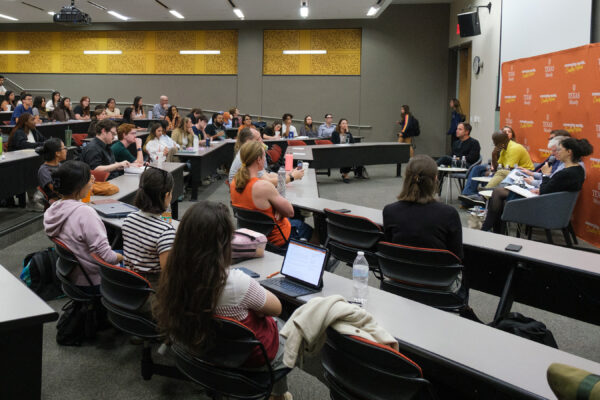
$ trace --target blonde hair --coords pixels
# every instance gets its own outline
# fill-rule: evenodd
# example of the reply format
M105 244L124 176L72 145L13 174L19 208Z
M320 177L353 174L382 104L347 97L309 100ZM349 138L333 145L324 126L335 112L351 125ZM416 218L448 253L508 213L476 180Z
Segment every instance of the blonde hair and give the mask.
M264 148L262 142L250 141L242 145L240 149L240 158L243 163L235 175L234 179L235 183L235 188L240 194L244 190L250 179L250 175L248 167L261 157L264 156Z
M242 146L244 144L253 138L253 133L250 127L243 127L240 131L237 136L236 141L234 148L234 153L238 152Z

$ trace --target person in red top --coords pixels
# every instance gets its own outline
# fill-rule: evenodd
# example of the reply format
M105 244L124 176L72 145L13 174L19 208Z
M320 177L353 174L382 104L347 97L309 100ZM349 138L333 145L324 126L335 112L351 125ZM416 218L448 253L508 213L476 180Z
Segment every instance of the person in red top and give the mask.
M153 311L160 330L192 351L198 352L211 347L211 340L214 336L214 315L230 318L239 321L252 330L265 349L272 368L276 370L283 368L283 351L286 340L279 336L278 324L274 318L282 312L282 306L277 297L240 270L230 269L232 249L231 245L234 229L227 205L205 201L196 204L187 210L181 221L165 267L162 271ZM271 400L288 400L293 398L287 390L287 381L284 377L273 386ZM264 359L260 350L256 348L243 365L250 368L264 368Z
M268 237L269 242L279 247L285 246L289 237L310 239L312 235L312 228L300 220L288 220L295 215L292 204L280 195L273 184L258 177L258 173L264 168L265 151L264 146L261 142L249 141L242 146L239 152L242 165L234 177L230 185L231 201L233 206L246 209L259 211L271 217L280 228L275 227Z

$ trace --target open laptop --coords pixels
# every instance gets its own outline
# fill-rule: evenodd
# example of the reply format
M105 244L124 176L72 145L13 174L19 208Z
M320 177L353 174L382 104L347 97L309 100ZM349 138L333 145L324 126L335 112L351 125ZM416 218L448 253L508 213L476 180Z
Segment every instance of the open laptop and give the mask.
M280 272L283 278L267 279L259 282L261 285L275 293L294 298L321 291L322 287L322 278L325 267L327 264L329 254L327 249L302 241L290 239L285 257Z
M138 211L137 207L121 202L93 204L90 205L102 216L106 218L121 218L125 217L129 214Z

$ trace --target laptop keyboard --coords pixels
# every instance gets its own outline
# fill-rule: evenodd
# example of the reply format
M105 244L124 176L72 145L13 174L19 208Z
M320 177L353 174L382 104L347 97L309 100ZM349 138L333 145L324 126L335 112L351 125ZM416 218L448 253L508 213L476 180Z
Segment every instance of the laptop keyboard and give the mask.
M280 287L285 290L289 292L291 292L295 294L302 294L307 292L307 288L284 279L280 279L275 281L271 281L271 285Z

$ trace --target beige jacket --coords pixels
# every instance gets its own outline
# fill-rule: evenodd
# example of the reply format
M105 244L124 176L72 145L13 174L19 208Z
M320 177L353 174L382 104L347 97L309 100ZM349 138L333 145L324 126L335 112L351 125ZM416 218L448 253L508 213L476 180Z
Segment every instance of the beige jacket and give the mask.
M305 353L310 354L319 352L326 338L325 331L330 326L341 334L358 336L375 342L385 344L397 349L398 343L394 337L376 323L372 315L356 305L350 304L340 295L335 295L324 298L320 297L314 298L294 312L280 332L280 335L286 338L283 362L289 369L294 367L298 357Z

